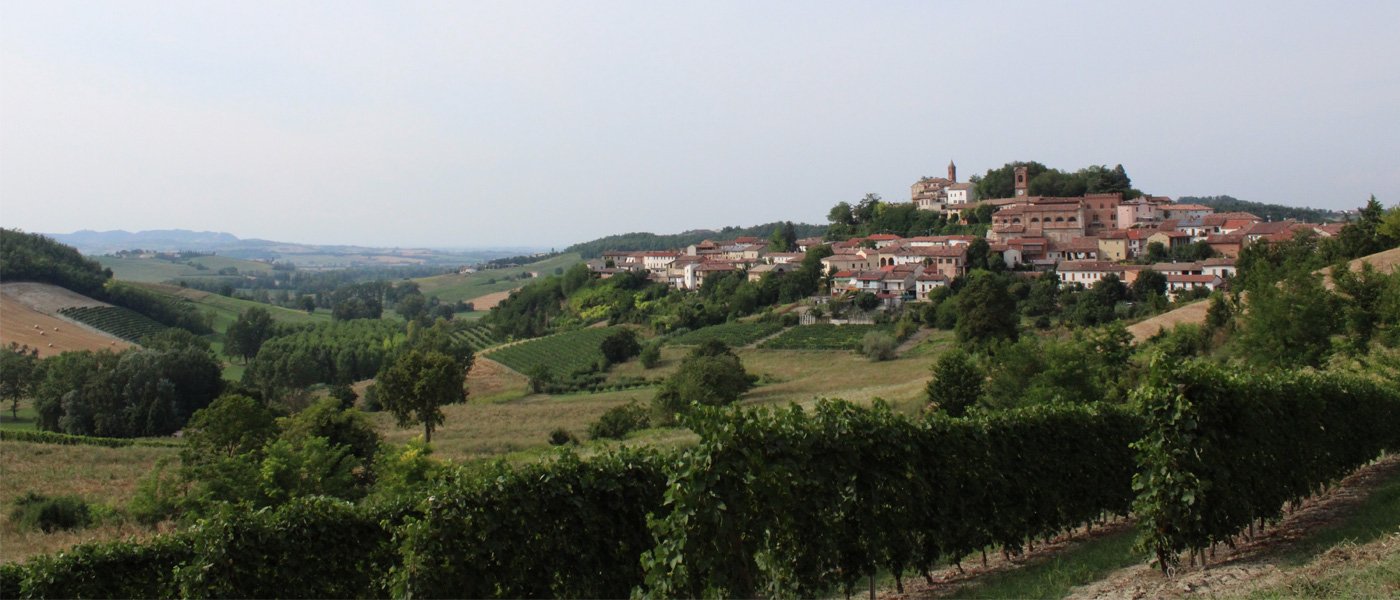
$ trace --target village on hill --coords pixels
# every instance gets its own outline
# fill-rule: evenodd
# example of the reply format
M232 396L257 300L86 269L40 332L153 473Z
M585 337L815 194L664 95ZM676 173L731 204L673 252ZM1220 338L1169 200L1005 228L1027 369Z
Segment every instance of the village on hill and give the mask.
M1206 293L1226 286L1235 269L1235 260L1246 245L1262 240L1282 242L1305 230L1324 238L1338 235L1345 223L1305 223L1292 220L1268 222L1248 212L1217 212L1207 205L1173 202L1170 197L1145 195L1127 200L1123 192L1091 193L1073 197L1030 195L1027 167L1016 167L1012 198L974 199L974 184L957 181L956 165L949 163L947 177L924 177L912 184L910 201L920 210L939 212L950 220L965 219L980 207L991 208L991 226L984 239L974 235L939 235L906 237L892 233L880 233L840 240L809 238L796 240L793 248L776 249L762 237L710 240L667 251L608 251L587 264L604 279L620 272L645 272L651 280L684 290L698 290L709 275L743 271L752 282L769 273L780 275L797 268L810 248L829 244L833 255L822 259L832 296L865 292L876 295L887 309L929 299L930 292L969 272L969 256L980 253L998 256L1007 269L1033 275L1054 270L1062 283L1089 286L1112 274L1128 286L1149 269L1165 276L1168 294L1174 299L1186 293Z

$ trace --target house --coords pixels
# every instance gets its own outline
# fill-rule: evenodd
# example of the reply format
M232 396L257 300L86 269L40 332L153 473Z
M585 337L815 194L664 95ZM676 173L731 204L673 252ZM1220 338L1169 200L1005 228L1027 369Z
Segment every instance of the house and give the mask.
M1167 275L1199 275L1203 273L1203 268L1200 263L1190 262L1172 262L1170 263L1157 263L1149 266L1148 268L1154 271Z
M1274 239L1282 233L1284 239L1291 239L1295 228L1311 230L1311 228L1294 220L1289 219L1284 221L1256 223L1240 231L1244 238L1244 243L1249 244L1264 238Z
M707 278L716 274L720 274L734 272L740 269L735 264L723 262L716 262L712 261L687 266L687 289L699 289Z
M810 238L803 238L796 241L798 251L805 253L813 247L824 245L825 241L819 237L812 237Z
M1032 262L1047 259L1047 255L1049 247L1049 242L1046 238L1032 237L1021 237L1005 242L1008 247L1018 250L1021 256L1021 262Z
M805 252L774 253L765 253L762 258L769 264L800 264L805 257Z
M873 269L876 265L876 261L862 254L846 254L842 255L834 255L821 259L824 271L830 272L831 270L840 271L857 271Z
M676 260L679 254L675 252L652 251L641 253L644 268L652 272L663 272Z
M930 292L936 288L945 287L949 284L950 279L941 273L933 271L926 271L915 277L915 299L921 301L928 301Z
M911 201L919 210L943 210L945 206L950 203L949 188L957 184L956 175L956 167L951 160L947 169L948 177L923 177L911 185ZM963 184L959 189L958 197L964 205L971 199L970 186Z
M1123 268L1115 264L1103 261L1066 261L1059 264L1057 273L1062 283L1076 283L1089 287L1101 280L1108 275L1112 274L1122 278Z
M1202 274L1209 275L1214 275L1223 279L1227 279L1234 276L1236 272L1235 259L1228 257L1207 259L1201 263L1202 269Z
M796 269L798 266L787 263L778 263L772 264L766 263L753 266L747 270L747 275L748 281L753 282L760 281L763 275L771 273L776 275L780 275Z
M968 245L952 245L948 246L936 246L919 249L927 269L940 273L951 279L965 275L967 270L968 250Z
M1216 253L1228 258L1234 258L1238 257L1245 242L1244 234L1238 233L1220 234L1216 234L1208 235L1204 240L1212 249Z
M1098 237L1081 237L1071 239L1068 243L1058 244L1052 242L1048 253L1052 258L1057 257L1063 260L1097 260L1099 249Z
M1200 226L1207 215L1214 213L1214 208L1198 204L1167 204L1160 207L1164 219L1174 219L1188 226Z
M1219 276L1213 275L1166 275L1168 294L1174 297L1183 292L1202 288L1213 291L1222 285L1223 281Z
M1159 243L1169 252L1178 248L1186 246L1191 244L1194 238L1190 233L1173 230L1167 231L1159 231L1149 236L1146 241L1148 245L1155 243Z
M1252 214L1244 212L1230 212L1228 213L1216 213L1205 216L1201 222L1206 235L1217 234L1226 234L1233 233L1256 223L1263 222L1260 218Z
M978 237L969 235L946 235L942 236L923 236L904 239L904 244L908 246L915 247L958 245L966 245L972 243Z
M896 243L904 239L900 236L892 234L872 234L864 238L865 241L869 241L874 243L875 248L879 249Z
M1127 261L1131 255L1128 246L1128 231L1115 229L1101 232L1097 238L1098 250L1098 258L1110 261Z

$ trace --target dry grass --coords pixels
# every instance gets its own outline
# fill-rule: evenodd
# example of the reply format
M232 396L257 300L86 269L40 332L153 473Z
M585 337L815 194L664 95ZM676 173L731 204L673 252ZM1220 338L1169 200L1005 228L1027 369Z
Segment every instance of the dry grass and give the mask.
M145 447L106 448L94 446L72 446L18 442L0 442L0 479L3 483L3 509L0 514L0 562L20 561L36 554L58 551L80 542L118 539L129 536L145 537L154 534L152 530L133 524L107 524L83 530L48 534L17 529L9 520L10 504L16 497L31 491L46 495L76 495L89 502L119 508L128 503L140 479L163 458L178 456L178 449Z
M7 345L12 342L38 349L40 357L48 357L67 351L108 349L118 351L131 347L131 344L112 335L97 331L69 320L39 312L6 293L0 295L0 345Z

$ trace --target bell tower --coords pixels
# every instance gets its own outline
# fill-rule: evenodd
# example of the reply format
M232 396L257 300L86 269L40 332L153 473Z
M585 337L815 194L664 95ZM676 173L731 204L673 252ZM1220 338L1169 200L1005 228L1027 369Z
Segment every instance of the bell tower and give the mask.
M957 183L956 172L956 167L954 163L950 160L948 167L948 178L950 182Z
M1014 195L1017 197L1023 197L1027 195L1028 187L1028 168L1025 166L1019 166L1014 168Z

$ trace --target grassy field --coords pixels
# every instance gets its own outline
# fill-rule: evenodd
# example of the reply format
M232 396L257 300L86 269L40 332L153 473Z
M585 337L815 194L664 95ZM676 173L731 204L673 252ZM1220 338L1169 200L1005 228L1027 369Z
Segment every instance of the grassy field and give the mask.
M85 541L122 539L129 536L146 537L155 533L150 529L114 518L88 529L67 532L45 533L18 529L10 520L11 501L29 491L47 495L76 495L89 502L112 508L123 508L129 501L140 479L163 459L177 460L178 449L146 447L106 448L94 446L41 444L9 441L0 443L0 481L4 482L3 508L0 512L0 562L20 561L35 554L55 552Z
M205 256L194 258L184 262L175 262L159 259L124 258L105 256L94 257L101 265L111 269L115 278L127 281L157 283L179 278L216 277L221 269L232 267L242 272L263 272L272 270L271 264L254 261L217 256ZM185 262L191 262L207 267L202 270Z
M427 296L436 297L445 302L456 302L462 300L469 300L490 294L514 289L522 286L531 280L518 278L523 273L535 272L543 276L554 275L556 270L566 269L582 260L578 253L570 253L527 265L503 269L494 269L465 275L450 274L414 279L420 286L421 291Z

